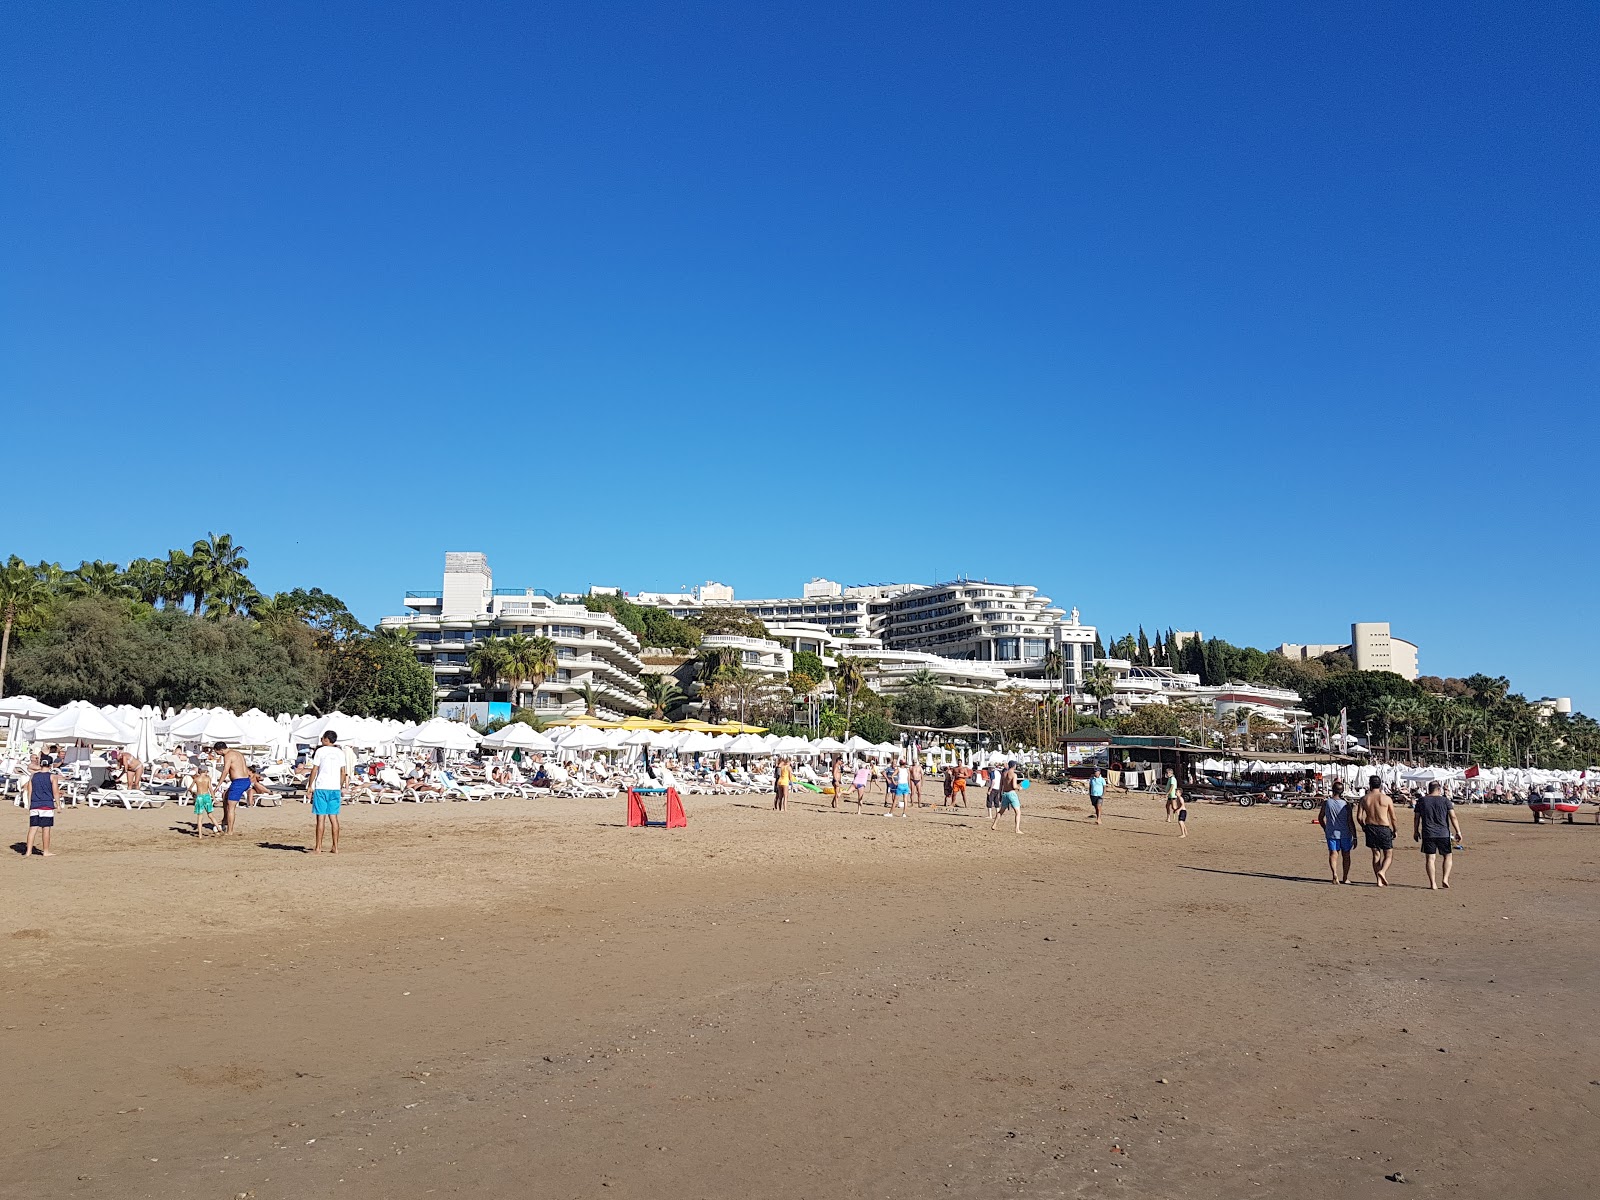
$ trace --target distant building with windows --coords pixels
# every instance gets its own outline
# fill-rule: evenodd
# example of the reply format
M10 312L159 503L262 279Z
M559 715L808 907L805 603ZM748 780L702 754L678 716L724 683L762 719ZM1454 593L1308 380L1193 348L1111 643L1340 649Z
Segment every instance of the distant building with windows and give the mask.
M960 579L933 585L895 583L849 586L818 577L805 584L799 597L738 600L726 585L708 584L689 593L643 593L630 597L636 603L659 606L682 618L715 607L736 608L757 617L770 628L810 627L834 638L870 640L885 651L917 651L943 659L993 664L1000 678L1028 679L1045 677L1048 656L1058 652L1068 689L1077 689L1094 658L1096 628L1082 623L1075 608L1068 616L1032 586Z
M1311 660L1335 653L1342 654L1349 658L1357 670L1392 672L1414 682L1419 673L1417 645L1393 635L1388 622L1358 622L1351 625L1351 640L1344 644L1306 644L1284 643L1277 648L1280 655L1295 660Z
M514 704L523 703L545 716L574 715L585 711L584 687L591 688L599 715L616 718L647 713L651 705L643 697L639 640L608 613L591 612L580 603L565 603L541 589L495 588L487 557L480 553L449 552L440 589L405 592L406 614L382 618L381 627L410 629L417 659L433 672L440 711L481 717L510 716ZM555 674L537 685L503 682L493 687L472 679L469 660L472 649L483 640L517 634L547 638L556 644Z

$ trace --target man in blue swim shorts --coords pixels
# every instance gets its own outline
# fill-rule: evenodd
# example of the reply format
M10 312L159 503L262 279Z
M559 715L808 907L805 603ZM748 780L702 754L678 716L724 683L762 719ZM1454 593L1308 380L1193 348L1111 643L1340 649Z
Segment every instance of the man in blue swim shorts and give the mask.
M998 804L991 822L991 831L995 829L1000 818L1009 809L1014 815L1016 833L1020 835L1020 769L1017 761L1011 761L999 775L999 783L1000 791Z
M1344 798L1344 783L1339 780L1333 780L1330 795L1323 800L1317 820L1323 829L1327 847L1331 883L1344 884L1349 882L1352 852L1356 843L1353 807Z
M313 756L308 784L308 794L315 816L315 843L313 853L321 854L325 830L332 835L330 853L337 854L340 828L339 820L342 792L348 780L349 768L344 752L336 745L337 737L334 731L328 730L322 735L321 744Z
M236 814L239 803L249 792L251 785L250 772L243 753L219 741L213 745L213 751L222 754L222 764L219 775L223 788L223 810L222 833L236 834Z

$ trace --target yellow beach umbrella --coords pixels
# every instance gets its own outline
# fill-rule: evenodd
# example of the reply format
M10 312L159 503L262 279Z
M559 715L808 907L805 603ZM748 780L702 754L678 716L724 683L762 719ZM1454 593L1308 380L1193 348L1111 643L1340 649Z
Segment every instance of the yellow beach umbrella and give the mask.
M669 722L657 719L640 717L630 717L621 722L620 728L632 731L663 731L673 728Z
M606 721L586 714L579 714L572 716L568 716L548 722L550 726L587 726L599 729L613 729L622 727L619 723Z

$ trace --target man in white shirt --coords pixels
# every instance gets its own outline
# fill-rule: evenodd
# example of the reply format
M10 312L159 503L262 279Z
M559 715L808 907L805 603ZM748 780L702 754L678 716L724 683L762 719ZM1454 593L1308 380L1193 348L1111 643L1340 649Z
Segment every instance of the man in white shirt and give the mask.
M315 845L313 853L321 854L325 826L331 835L331 853L337 854L339 835L339 815L342 793L348 781L349 769L344 751L336 745L337 737L334 731L328 730L322 735L321 744L313 756L308 781L308 796L312 803L315 816Z

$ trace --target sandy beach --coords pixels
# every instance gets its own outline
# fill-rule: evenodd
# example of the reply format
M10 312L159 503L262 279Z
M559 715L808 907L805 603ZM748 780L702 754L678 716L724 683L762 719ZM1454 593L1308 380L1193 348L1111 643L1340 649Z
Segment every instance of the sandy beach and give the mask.
M1600 1045L1585 1003L1600 992L1595 927L1600 827L1533 827L1522 808L1470 809L1453 891L1429 893L1405 823L1391 890L1375 890L1361 850L1353 887L1329 886L1319 834L1306 812L1200 806L1182 842L1153 798L1111 794L1105 828L1088 825L1085 797L1035 786L1021 835L988 831L982 809L896 819L831 812L808 796L776 816L767 797L687 797L688 830L625 829L621 799L347 809L343 853L312 858L309 810L297 804L245 813L241 838L197 844L186 811L67 811L57 829L58 858L4 861L4 1140L0 1197L237 1198L484 1196L597 1197L1259 1196L1578 1196L1592 1191Z

